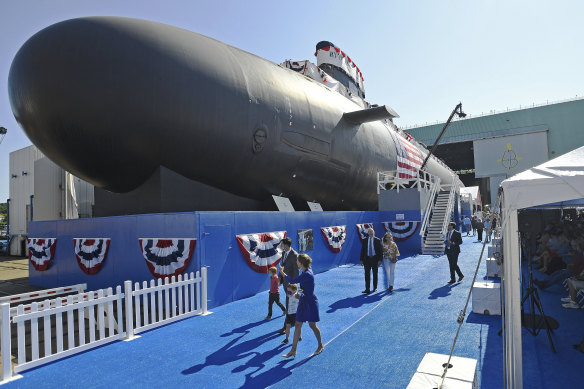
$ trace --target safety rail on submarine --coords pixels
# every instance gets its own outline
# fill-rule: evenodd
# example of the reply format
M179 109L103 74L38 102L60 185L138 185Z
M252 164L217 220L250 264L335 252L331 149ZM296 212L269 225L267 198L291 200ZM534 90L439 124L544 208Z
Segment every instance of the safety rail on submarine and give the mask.
M442 184L440 177L434 175L425 170L419 170L416 178L400 178L396 171L388 171L378 172L377 189L378 196L382 190L395 190L417 188L419 192L423 190L429 193L425 205L419 234L424 240L424 245L426 242L426 236L430 221L436 202L437 194L441 191L448 191L448 200L443 218L440 222L439 230L432 232L435 236L437 232L443 238L447 224L451 220L455 199L454 193L458 192L458 181L454 179L452 184ZM436 239L436 236L431 239Z
M431 191L434 186L440 186L440 178L424 170L419 170L417 176L414 178L402 178L396 177L397 173L394 169L393 171L383 171L377 173L377 194L380 194L380 190L397 190L409 188L417 188L420 192L422 189Z

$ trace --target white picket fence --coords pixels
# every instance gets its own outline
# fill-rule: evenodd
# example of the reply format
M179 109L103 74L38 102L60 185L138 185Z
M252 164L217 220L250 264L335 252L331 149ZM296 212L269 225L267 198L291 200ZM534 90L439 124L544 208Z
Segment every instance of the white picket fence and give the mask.
M201 271L178 279L151 281L150 285L145 281L141 288L137 282L132 290L132 281L124 282L124 293L119 285L114 295L112 288L33 303L12 308L7 302L0 305L0 349L2 364L2 377L0 384L13 379L13 373L17 373L121 339L132 340L135 334L191 316L207 314L207 268L203 267ZM17 344L16 365L11 360L11 340L14 329L16 332ZM125 332L120 324L125 322ZM55 334L51 333L54 326Z
M165 277L164 282L159 278L156 285L152 279L149 286L144 280L141 290L139 283L135 283L133 292L131 281L125 281L125 292L133 297L130 304L126 304L126 325L132 335L191 316L207 313L207 283L206 268L202 268L202 275L197 271L196 275L192 273L184 279L179 275L178 280L173 276L170 281ZM134 318L131 317L134 310Z
M81 291L77 294L53 299L24 305L14 306L10 308L10 316L13 317L18 314L29 313L32 311L34 304L36 311L40 311L56 307L58 302L60 301L61 306L69 305L91 299L98 299L100 291L95 291L84 293ZM107 297L112 295L112 289L109 288L105 290L100 290L104 293L102 297ZM106 319L109 318L109 314L108 303L105 303L104 307L105 311ZM89 317L89 308L85 307L85 317ZM116 329L117 327L117 323L114 318L113 324ZM109 320L106 320L106 328L109 328Z
M53 297L59 295L77 292L78 293L84 292L87 287L86 283L50 289L46 289L37 291L14 295L0 297L0 304L5 302L13 304L19 302L21 302L39 299L45 297Z

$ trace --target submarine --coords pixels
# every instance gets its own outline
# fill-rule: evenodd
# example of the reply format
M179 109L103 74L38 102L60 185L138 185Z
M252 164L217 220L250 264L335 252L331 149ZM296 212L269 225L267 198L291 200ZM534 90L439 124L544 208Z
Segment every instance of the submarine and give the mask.
M391 121L398 115L388 106L372 106L365 101L362 73L350 58L331 43L324 41L317 45L317 56L333 58L339 65L323 62L310 68L318 77L309 77L306 66L288 61L280 65L203 35L161 23L125 17L96 16L66 20L43 29L26 41L17 53L11 65L8 86L10 104L15 118L31 141L51 160L76 176L110 192L126 193L141 187L161 166L188 179L249 199L265 200L277 195L318 202L327 210L377 210L377 172L399 171L399 157L404 135ZM457 178L448 167L432 156L424 168L447 184ZM413 139L406 139L407 146L424 159L429 152Z

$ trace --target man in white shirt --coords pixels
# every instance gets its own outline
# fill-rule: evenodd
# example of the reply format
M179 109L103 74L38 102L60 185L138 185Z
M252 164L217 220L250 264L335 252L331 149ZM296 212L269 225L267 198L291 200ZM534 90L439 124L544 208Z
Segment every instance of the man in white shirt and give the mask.
M370 276L372 270L373 272L373 292L375 292L377 288L378 278L378 268L381 264L382 258L382 248L380 239L376 237L372 226L368 231L368 238L363 241L360 258L360 263L364 266L365 274L365 290L361 293L367 294L371 293L370 284Z

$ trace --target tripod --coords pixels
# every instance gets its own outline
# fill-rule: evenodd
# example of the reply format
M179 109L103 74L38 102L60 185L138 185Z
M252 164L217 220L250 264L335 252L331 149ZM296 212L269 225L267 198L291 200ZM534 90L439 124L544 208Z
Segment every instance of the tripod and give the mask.
M551 335L552 329L549 323L548 318L545 314L543 308L537 289L534 287L533 276L533 265L532 256L535 251L535 238L526 232L521 232L522 242L522 246L527 245L528 276L529 276L528 284L525 290L526 293L521 300L521 319L522 323L533 336L537 336L541 331L541 329L545 328L549 342L554 353L556 352ZM524 304L529 299L530 312L526 313L524 310ZM536 316L535 308L540 312Z

